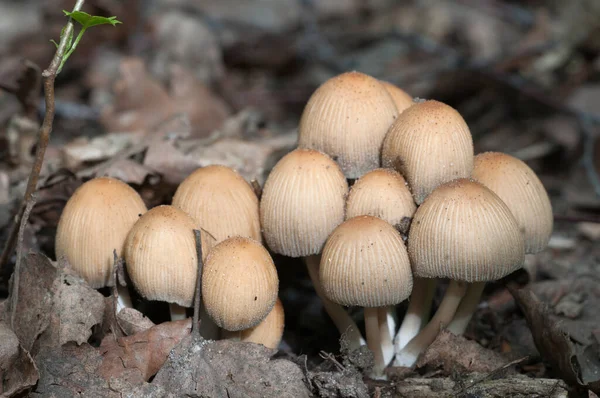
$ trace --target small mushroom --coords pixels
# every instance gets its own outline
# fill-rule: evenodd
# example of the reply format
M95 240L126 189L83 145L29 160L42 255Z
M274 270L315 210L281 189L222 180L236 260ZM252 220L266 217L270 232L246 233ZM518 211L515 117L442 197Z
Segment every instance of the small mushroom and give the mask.
M441 102L430 100L415 104L401 113L389 130L384 142L381 155L383 166L398 170L407 180L417 204L421 204L427 195L433 191L437 186L455 179L470 177L473 167L473 143L469 129L461 115L453 108Z
M279 282L277 272L272 259L267 250L258 242L252 239L243 237L233 237L223 241L213 248L206 259L203 270L202 283L202 295L207 313L218 326L229 331L239 331L256 326L271 312L277 299Z
M386 346L382 346L380 327L387 328L379 314L380 308L400 303L410 296L413 281L408 254L400 233L386 222L376 217L368 216L358 216L346 221L335 229L329 238L323 250L319 275L326 295L330 300L343 305L364 307L365 326L368 346L374 355L375 363L373 371L375 376L382 376L386 364L384 351L388 352L387 356L394 357L388 353L394 349L391 339Z
M413 99L409 94L395 85L391 83L384 81L380 81L392 98L394 102L399 113L401 113L406 109L410 107L414 104Z
M553 226L553 216L551 204L547 193L543 185L533 170L522 161L512 156L503 153L493 152L487 152L475 156L473 178L486 186L499 196L506 204L516 219L525 241L525 253L530 254L540 252L546 247L551 235ZM478 305L485 286L485 282L470 284L467 292L458 309L453 320L448 326L448 330L458 335L463 334Z
M172 320L186 319L186 307L191 307L195 292L195 287L197 276L197 258L194 231L196 226L194 220L184 212L172 206L163 205L153 208L141 217L135 224L127 236L125 247L125 257L127 269L136 290L146 299L169 302Z
M380 153L383 140L390 126L399 114L391 97L384 87L377 79L359 72L347 72L331 78L321 85L311 96L303 112L299 125L299 147L315 149L327 154L337 161L346 177L352 179L356 178L380 166Z
M99 177L88 181L79 187L69 199L61 215L58 225L55 245L57 258L64 257L78 274L82 276L92 288L100 288L113 285L114 250L121 257L127 234L134 224L147 210L146 206L138 193L125 183L113 178ZM128 290L118 285L119 298L117 305L117 312L126 307L133 307Z
M224 330L224 337L230 339L239 340L243 342L251 342L257 344L261 344L268 348L277 349L282 339L284 330L285 320L284 309L281 302L278 298L273 308L267 317L254 327L237 332L232 332Z
M205 258L213 246L230 237L237 236L249 237L258 241L262 241L259 217L259 201L251 186L239 174L229 167L218 165L212 165L198 169L188 176L179 186L173 198L172 205L188 213L196 222L198 227L201 231L203 255Z
M338 165L328 156L318 151L310 149L296 149L283 157L275 166L268 177L264 187L260 205L261 224L267 245L273 252L292 257L303 257L317 294L321 298L324 308L340 332L345 335L353 348L358 348L364 341L355 323L343 308L329 300L324 294L319 279L319 271L320 254L329 235L344 219L345 198L348 192L348 184Z
M524 260L524 242L516 221L506 204L493 192L478 182L467 179L458 179L442 185L432 192L417 210L413 219L408 241L408 249L414 275L423 278L450 278L450 283L444 297L432 319L406 346L396 353L395 365L409 367L413 366L421 352L433 342L440 330L451 321L467 289L468 283L497 280L522 267Z

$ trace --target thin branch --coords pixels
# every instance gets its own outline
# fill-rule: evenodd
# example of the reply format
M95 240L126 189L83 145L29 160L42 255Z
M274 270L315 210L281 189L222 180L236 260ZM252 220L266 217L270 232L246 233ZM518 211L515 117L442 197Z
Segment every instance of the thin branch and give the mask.
M57 74L58 69L65 53L69 40L73 33L74 25L72 18L69 18L56 52L48 68L42 72L43 83L46 108L43 122L39 131L35 160L31 170L23 202L14 220L2 254L0 258L0 271L4 268L13 253L20 225L27 207L32 200L43 164L45 152L49 143L51 133L55 114L55 103L54 84ZM73 11L80 11L84 4L85 0L77 0Z
M197 277L195 294L194 303L193 320L192 327L192 333L198 337L200 332L199 325L199 317L201 301L202 269L203 271L203 259L201 237L201 230L194 230L195 242L196 242L197 262Z

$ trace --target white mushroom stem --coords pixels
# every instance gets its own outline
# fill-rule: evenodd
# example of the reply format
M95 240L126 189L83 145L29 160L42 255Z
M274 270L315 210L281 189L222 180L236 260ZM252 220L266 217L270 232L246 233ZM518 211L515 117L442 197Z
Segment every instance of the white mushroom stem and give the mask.
M201 336L206 339L211 340L217 340L220 336L221 330L212 319L207 312L203 302L201 302L200 311L200 324L199 331Z
M321 300L324 308L336 326L340 333L344 335L349 344L349 348L353 350L358 348L366 343L359 330L356 324L350 316L342 306L331 301L326 296L319 279L319 267L321 255L312 255L304 258L308 271L316 292L318 296Z
M133 308L132 300L131 299L130 294L126 286L122 286L116 281L117 289L117 299L116 314L118 314L122 309L127 308Z
M394 346L392 339L395 320L392 311L394 311L394 306L388 306L386 307L379 307L378 312L379 330L380 334L381 348L383 352L384 365L386 366L391 363L395 353ZM390 319L392 320L392 324L390 324Z
M419 356L435 339L439 333L452 319L460 303L466 292L468 283L452 280L449 285L437 311L429 323L402 349L396 353L396 357L394 363L395 366L412 367L416 362Z
M485 285L485 282L475 282L468 285L466 293L457 310L452 321L450 323L446 329L456 335L462 335L466 331L467 327L479 304L482 296Z
M429 317L434 294L438 279L414 277L412 294L409 299L409 305L399 330L395 338L395 349L397 353L408 344L409 341L415 337L427 322Z
M374 378L382 378L385 367L384 359L381 342L379 309L378 307L365 307L364 310L365 327L367 339L367 345L374 355L374 364L372 373Z
M183 320L187 318L186 308L174 303L170 303L170 311L171 321L174 321Z

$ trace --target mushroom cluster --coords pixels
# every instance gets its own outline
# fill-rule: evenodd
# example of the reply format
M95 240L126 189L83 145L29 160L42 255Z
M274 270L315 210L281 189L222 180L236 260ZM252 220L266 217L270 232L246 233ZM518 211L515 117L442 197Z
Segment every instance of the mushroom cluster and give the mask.
M366 344L374 355L373 377L383 377L386 365L411 366L444 327L457 334L463 334L478 304L486 282L500 279L523 265L525 254L544 250L552 230L552 211L547 193L534 172L522 161L503 153L474 154L472 138L466 122L454 108L434 100L414 100L398 87L358 72L347 72L329 79L312 94L300 119L298 147L280 159L267 177L260 200L248 182L229 167L214 165L197 169L179 185L171 205L158 206L148 211L138 194L126 184L110 178L97 178L84 183L68 202L61 217L56 240L57 255L65 258L94 288L113 285L113 251L124 256L126 269L137 292L146 299L169 302L173 319L184 317L194 298L198 264L203 262L201 286L204 318L205 336L230 338L277 347L283 335L284 309L278 298L278 275L269 251L286 256L302 258L325 311L353 349ZM430 319L433 293L440 278L450 280L442 301ZM366 339L346 309L349 305L364 308ZM396 321L395 305L409 299L408 309L400 325ZM198 258L194 230L200 231L203 258Z

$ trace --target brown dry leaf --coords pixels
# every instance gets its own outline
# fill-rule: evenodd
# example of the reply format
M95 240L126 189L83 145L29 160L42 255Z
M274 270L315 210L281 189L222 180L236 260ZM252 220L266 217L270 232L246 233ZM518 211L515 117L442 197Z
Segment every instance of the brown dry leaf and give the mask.
M13 359L8 368L4 368L0 362L0 396L5 397L15 396L35 385L39 378L39 373L35 363L28 352L21 346L17 345L16 355ZM3 349L4 343L0 340L2 347ZM0 333L1 340L4 336Z
M139 141L143 137L137 132L121 132L119 133L111 133L90 139L86 137L79 137L62 147L64 161L65 167L72 169L77 168L87 162L97 162L112 157L126 148Z
M126 371L129 375L128 380L134 382L142 382L147 380L155 374L162 367L170 352L191 330L191 319L180 321L168 322L155 326L143 332L131 336L118 338L109 335L103 339L100 348L100 352L104 357L102 363L98 369L98 374L108 380L112 377L119 377Z
M119 325L125 333L126 335L130 336L139 333L144 332L156 325L149 319L140 312L133 308L124 308L117 314L117 318Z
M417 362L417 367L431 366L436 369L440 368L443 369L445 375L452 375L455 371L461 374L472 373L489 373L500 368L508 362L503 356L491 350L485 348L474 341L468 340L462 336L457 336L446 330L442 330L433 343L427 349Z
M139 185L141 185L148 177L157 175L156 173L143 165L137 162L127 159L119 159L110 163L107 167L102 170L102 173L98 173L98 176L107 176L116 178L128 183Z
M57 347L71 341L81 344L89 339L92 327L102 322L104 304L102 295L88 286L86 282L69 269L62 265L55 265L44 255L37 253L30 253L22 259L19 281L18 295L12 290L8 300L6 319L10 322L13 310L15 312L13 330L26 350L35 354L43 347ZM16 283L14 274L11 283Z
M509 286L509 289L526 318L537 348L544 359L549 362L566 383L575 388L589 388L596 394L600 394L600 359L597 342L586 346L578 343L562 330L559 322L553 319L548 307L528 288L518 289Z
M296 364L284 359L270 359L277 352L260 345L227 341L209 341L189 335L171 353L168 360L153 380L152 384L161 386L168 391L177 391L180 396L199 397L203 396L218 397L232 397L294 398L309 397L310 393L305 385L303 372Z

